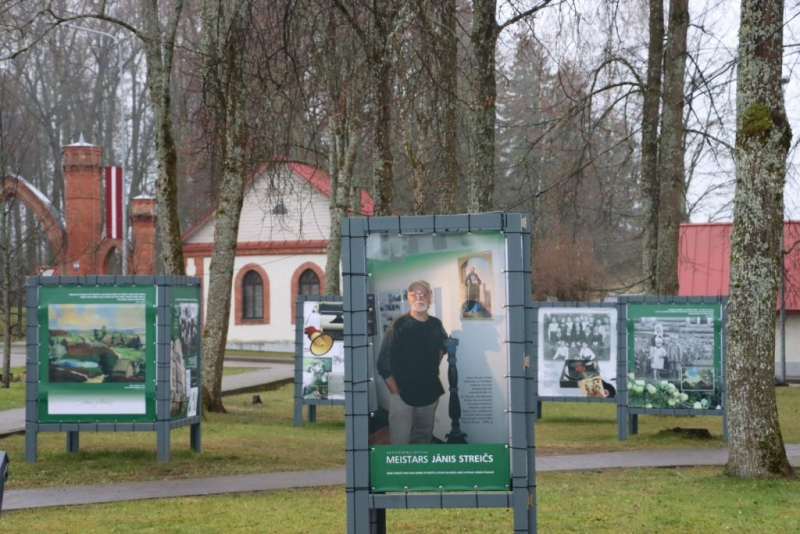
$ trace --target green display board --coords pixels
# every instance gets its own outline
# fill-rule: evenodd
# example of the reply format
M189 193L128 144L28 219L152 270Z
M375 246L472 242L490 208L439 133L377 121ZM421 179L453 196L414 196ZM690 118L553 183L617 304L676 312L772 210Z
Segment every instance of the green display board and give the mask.
M448 508L513 508L514 532L536 532L535 421L537 410L534 326L536 318L531 307L530 215L512 212L476 213L478 214L347 218L342 220L343 321L345 361L345 424L347 532L354 534L394 531L405 527L388 528L389 509Z
M39 332L38 422L127 422L154 421L156 417L155 402L156 383L155 342L156 293L155 287L119 286L40 286L38 310Z
M302 305L303 317L302 327L303 331L302 360L302 398L308 400L344 400L344 351L342 302L322 301L303 301L297 305Z
M723 410L721 352L722 309L719 303L630 303L627 308L628 364L627 382L629 407L651 409Z

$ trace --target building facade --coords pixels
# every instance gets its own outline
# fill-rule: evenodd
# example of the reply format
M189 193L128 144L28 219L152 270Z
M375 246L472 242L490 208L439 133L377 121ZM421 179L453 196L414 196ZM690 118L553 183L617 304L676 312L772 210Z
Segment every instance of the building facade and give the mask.
M332 222L330 216L330 185L328 175L317 168L300 163L286 162L260 168L247 186L241 214L232 286L231 312L228 333L228 349L294 352L295 334L295 305L299 294L324 294L327 244ZM187 275L201 277L204 299L208 293L209 272L214 232L214 209L183 235ZM364 192L361 198L362 214L372 214L372 201Z

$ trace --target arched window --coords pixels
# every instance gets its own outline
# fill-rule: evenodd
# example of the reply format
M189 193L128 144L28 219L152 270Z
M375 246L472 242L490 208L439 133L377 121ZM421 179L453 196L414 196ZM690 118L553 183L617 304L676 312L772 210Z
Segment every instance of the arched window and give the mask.
M273 209L272 213L276 215L284 215L288 214L288 210L282 200L278 200Z
M320 295L324 294L325 288L325 275L323 270L319 266L312 262L306 262L296 267L293 272L290 283L291 291L291 303L290 318L291 324L295 324L296 318L296 305L299 295Z
M317 274L312 269L306 269L300 276L298 284L298 295L320 295L320 280Z
M245 275L242 280L242 319L262 319L264 306L263 299L263 282L261 277L256 271L250 270Z

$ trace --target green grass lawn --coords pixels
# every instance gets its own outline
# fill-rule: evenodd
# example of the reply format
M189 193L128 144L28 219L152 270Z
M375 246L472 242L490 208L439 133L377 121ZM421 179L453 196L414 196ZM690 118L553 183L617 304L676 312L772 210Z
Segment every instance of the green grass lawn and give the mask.
M25 397L25 383L19 379L24 371L24 367L19 367L11 367L10 370L13 379L9 385L9 388L3 388L0 382L0 410L5 410L24 407ZM0 378L2 372L2 368L0 368ZM0 441L0 448L2 448L2 441Z
M189 427L174 430L171 434L172 460L164 464L156 463L155 432L82 432L80 438L80 452L72 454L64 452L64 433L39 433L38 461L32 464L24 463L24 435L0 437L0 450L6 450L14 463L13 475L6 486L13 489L79 484L89 480L105 483L128 481L332 468L344 466L344 408L340 406L318 406L316 423L305 422L301 428L293 425L293 383L260 392L263 404L252 404L252 393L224 397L227 414L208 414L202 425L203 454L195 454L189 449ZM639 433L624 441L618 441L615 406L610 404L564 403L544 403L542 419L535 426L537 455L706 447L724 447L721 417L702 416L692 417L639 416ZM800 443L800 388L777 388L781 428L786 443ZM0 389L0 406L21 406L24 384L12 383L12 389ZM675 428L704 428L710 431L712 439L687 439L671 431Z
M755 482L728 478L721 474L721 468L698 468L617 470L570 472L548 472L537 475L536 510L538 533L617 533L662 532L787 533L800 531L798 482L781 480ZM346 493L342 486L309 489L185 498L179 498L3 512L0 524L3 533L57 532L105 533L109 532L212 533L220 532L302 534L310 532L346 532ZM432 509L386 510L387 532L440 534L459 533L513 532L513 510L496 508L492 509Z
M0 437L0 450L6 450L12 462L6 490L47 487L302 470L341 468L345 464L343 406L318 406L316 423L293 426L293 384L287 384L260 393L263 404L252 404L252 394L225 397L226 414L209 414L203 425L202 454L190 451L188 427L171 433L172 460L161 465L156 461L155 433L81 433L79 453L65 453L63 433L39 433L38 462L24 463L24 435ZM537 474L537 513L539 532L639 532L649 529L680 532L800 532L797 510L800 502L800 487L793 481L746 481L724 477L721 468L602 470ZM342 532L346 530L345 488L333 487L237 495L155 500L3 512L0 525L1 532L31 532ZM614 405L579 403L545 403L542 418L535 427L538 455L691 447L723 447L720 417L639 417L639 433L622 443L616 439L616 414ZM387 510L387 525L389 532L512 532L513 511L505 509ZM800 388L777 388L782 432L787 443L800 443ZM675 428L706 428L713 436L706 440L685 439L670 431ZM25 387L0 390L0 406L9 404Z
M285 359L291 361L293 361L295 357L294 353L263 351L232 350L231 350L225 350L225 357L255 358L274 358Z
M10 308L11 314L11 319L10 326L12 341L24 339L26 324L26 313L24 307L20 315L20 308L13 306ZM3 340L4 320L3 314L0 314L0 344Z

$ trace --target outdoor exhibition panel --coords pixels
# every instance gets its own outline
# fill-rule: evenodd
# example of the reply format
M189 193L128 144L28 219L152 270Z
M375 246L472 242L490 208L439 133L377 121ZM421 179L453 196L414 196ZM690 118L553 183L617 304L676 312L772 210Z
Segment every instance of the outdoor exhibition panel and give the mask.
M719 415L725 418L724 399L724 338L725 320L724 297L620 296L613 302L533 302L538 370L537 390L541 416L541 402L562 402L615 403L617 408L617 430L619 440L626 440L629 432L638 433L638 414L665 415ZM723 419L723 438L728 437Z
M190 425L191 449L200 452L201 343L200 338L201 299L199 279L182 276L82 276L78 277L29 277L27 285L26 430L26 462L36 462L38 432L67 432L67 451L78 451L80 431L106 432L153 431L157 433L157 459L161 462L170 460L170 430Z
M343 245L345 381L345 428L346 432L348 532L385 532L387 508L513 507L515 531L536 532L534 425L536 409L535 374L529 355L533 349L532 314L530 300L530 216L522 213L488 213L467 215L354 218L343 219ZM431 412L433 424L422 439L397 440L400 415L409 405ZM418 368L402 368L403 359L391 354L422 341L408 342L409 334L436 344L432 358L420 359ZM428 397L432 388L434 400L416 403L412 396ZM425 310L424 319L418 320L418 310Z
M537 389L539 401L617 403L617 380L625 366L618 356L620 344L619 337L624 330L618 327L617 303L604 302L533 302L535 322L534 327L537 351Z
M308 405L308 422L316 422L316 405L344 405L345 390L344 383L344 325L342 299L340 296L327 295L300 295L297 300L295 322L296 332L295 353L294 426L302 426L302 407Z
M723 439L727 439L727 417L725 405L725 333L727 316L724 297L619 296L620 323L625 325L624 352L626 371L619 381L618 425L621 439L627 439L628 433L638 433L638 415L709 415L723 417Z

